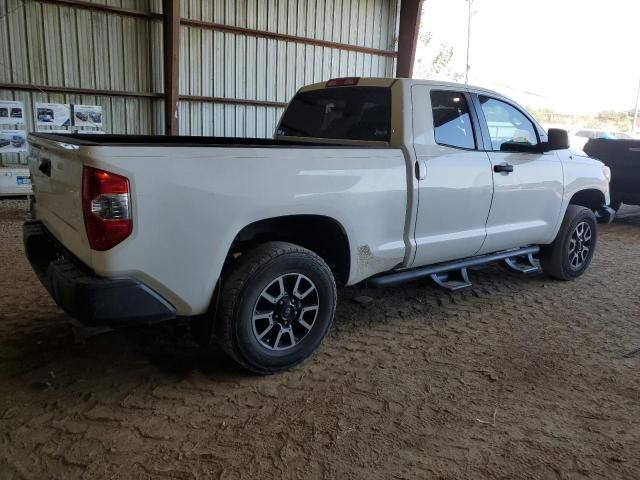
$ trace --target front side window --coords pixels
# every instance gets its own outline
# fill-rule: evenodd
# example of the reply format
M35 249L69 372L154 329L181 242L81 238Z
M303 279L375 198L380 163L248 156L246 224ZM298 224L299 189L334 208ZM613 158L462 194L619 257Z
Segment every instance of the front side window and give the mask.
M534 125L522 112L505 102L489 97L483 96L479 96L480 103L488 126L493 151L509 150L509 147L514 144L534 146L538 144L538 139Z
M335 87L303 92L294 97L284 114L277 133L280 136L289 136L386 142L390 141L391 125L391 93L388 87Z
M433 117L435 141L439 144L458 148L469 149L475 149L476 147L473 129L468 107L465 96L461 92L443 91L431 91L431 100Z

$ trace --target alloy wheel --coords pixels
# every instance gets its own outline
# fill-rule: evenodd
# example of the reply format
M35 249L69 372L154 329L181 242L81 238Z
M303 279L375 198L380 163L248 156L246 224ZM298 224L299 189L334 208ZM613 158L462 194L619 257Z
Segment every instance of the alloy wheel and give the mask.
M592 232L591 227L588 223L583 221L576 226L569 240L568 253L569 264L572 270L576 271L581 269L585 264L588 261L592 246Z
M288 350L301 342L311 331L318 315L320 298L317 287L307 276L297 273L288 273L278 277L271 282L263 289L254 306L252 316L252 325L255 338L264 348L274 351Z

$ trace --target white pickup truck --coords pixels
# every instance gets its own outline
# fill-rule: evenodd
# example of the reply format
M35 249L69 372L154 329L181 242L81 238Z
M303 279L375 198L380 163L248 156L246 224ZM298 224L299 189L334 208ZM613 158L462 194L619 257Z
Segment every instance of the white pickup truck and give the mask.
M34 186L33 220L24 225L24 240L29 261L56 302L70 315L89 324L121 325L136 322L191 317L194 334L204 345L215 339L234 360L254 372L269 373L292 367L314 352L332 324L336 306L336 284L351 285L365 281L376 287L429 277L446 289L469 287L468 267L499 261L520 272L542 269L549 276L568 281L581 275L590 264L596 244L596 221L610 221L609 169L598 161L570 152L566 131L544 131L524 109L496 92L456 84L388 78L342 78L300 88L282 116L273 140L229 138L30 134L29 166Z

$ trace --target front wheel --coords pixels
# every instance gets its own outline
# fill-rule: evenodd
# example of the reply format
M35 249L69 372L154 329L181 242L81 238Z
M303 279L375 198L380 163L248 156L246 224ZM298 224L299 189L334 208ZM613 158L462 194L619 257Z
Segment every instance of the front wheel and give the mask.
M264 374L273 373L287 369L303 361L316 350L327 333L333 321L336 307L336 286L331 270L319 256L304 248L286 242L269 242L241 255L223 283L216 327L216 335L222 349L242 366L254 372Z
M569 205L559 231L553 243L542 248L541 253L541 265L544 272L551 277L562 280L572 280L582 275L591 263L596 246L597 236L596 218L593 212L587 208L575 205Z

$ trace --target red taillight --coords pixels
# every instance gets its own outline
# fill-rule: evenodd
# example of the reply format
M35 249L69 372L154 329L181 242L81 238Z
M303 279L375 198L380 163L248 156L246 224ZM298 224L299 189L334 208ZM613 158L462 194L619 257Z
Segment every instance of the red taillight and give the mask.
M132 221L130 211L130 198L129 181L125 177L101 170L88 167L83 167L82 200L85 227L90 246L93 250L104 251L114 247L128 237L132 232Z
M353 86L358 85L359 77L346 77L344 78L338 78L327 81L326 86L327 87L349 86Z

